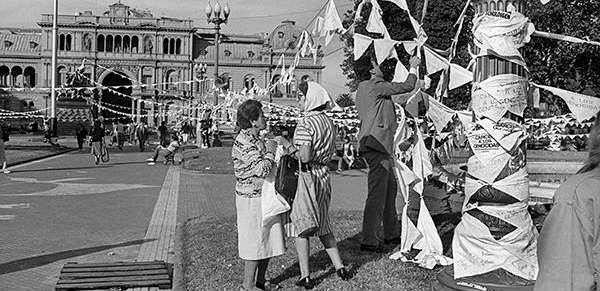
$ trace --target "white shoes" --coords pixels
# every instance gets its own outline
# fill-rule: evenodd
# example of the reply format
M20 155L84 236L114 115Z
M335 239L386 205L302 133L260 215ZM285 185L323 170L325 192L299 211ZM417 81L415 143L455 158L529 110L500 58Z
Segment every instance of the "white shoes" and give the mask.
M148 162L148 165L152 165L151 166L156 164L154 163L156 162Z
M146 159L146 162L154 162L154 159L153 158L150 158Z

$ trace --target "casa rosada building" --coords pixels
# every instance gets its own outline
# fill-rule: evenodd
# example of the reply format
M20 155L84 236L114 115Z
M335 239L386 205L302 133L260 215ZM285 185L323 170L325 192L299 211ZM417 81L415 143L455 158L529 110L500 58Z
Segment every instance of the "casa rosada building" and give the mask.
M154 17L150 11L135 9L119 2L111 5L102 15L94 15L91 10L74 15L59 15L57 38L57 87L61 87L72 73L85 61L84 74L93 86L126 86L114 90L135 97L130 99L107 89L97 90L95 95L99 104L114 111L124 112L135 116L149 114L148 123L152 125L164 120L171 121L179 108L170 104L189 104L190 99L202 98L212 84L195 82L191 85L177 82L190 81L199 75L196 65L206 66L205 78L213 78L215 61L214 28L203 23L201 27L196 26L193 21L163 17ZM22 29L0 28L0 108L15 111L33 111L50 106L49 91L41 89L51 87L52 31L53 14L43 14L36 29ZM238 92L256 85L264 88L280 79L280 68L275 69L280 58L284 54L286 64L291 65L297 52L296 45L303 31L293 21L285 20L270 33L259 33L251 35L231 34L222 34L219 49L219 77L227 83L229 89ZM297 84L302 77L319 81L323 67L321 61L323 55L320 51L316 60L311 56L302 57L289 86L278 84L270 96L275 103L292 103L297 95ZM91 104L85 101L73 99L71 95L60 94L57 114L61 122L71 122L90 118ZM107 118L122 116L109 110L102 110L100 114ZM161 84L155 87L135 87L140 84ZM141 100L155 101L155 106ZM40 111L47 116L50 111Z

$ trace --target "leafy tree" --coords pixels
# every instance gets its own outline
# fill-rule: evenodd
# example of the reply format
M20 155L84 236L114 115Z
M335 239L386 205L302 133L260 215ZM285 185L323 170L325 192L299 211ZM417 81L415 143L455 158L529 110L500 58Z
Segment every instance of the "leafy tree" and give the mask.
M422 25L428 36L427 44L433 48L445 50L449 48L453 37L457 29L454 25L458 18L465 4L464 0L430 0L424 20ZM407 13L390 1L378 1L383 11L383 20L392 38L396 40L411 40L415 38L415 34L409 20ZM353 47L353 37L348 34L341 37L346 44L345 59L341 66L344 73L349 80L347 84L351 91L356 91L359 82L370 77L368 73L370 66L369 57L364 57L354 62ZM471 40L471 20L475 11L469 8L459 39L456 55L452 61L466 67L470 59L467 48ZM465 86L450 92L450 97L443 102L456 109L465 109L470 99L470 86ZM374 38L382 38L383 36L366 31L366 25L372 6L370 2L364 5L361 14L361 18L355 24L355 32ZM412 15L418 20L421 19L423 0L407 0ZM354 22L355 14L360 0L352 0L355 7L345 13L343 23L346 28ZM409 57L403 48L397 47L396 50L402 62L407 65ZM435 90L440 73L432 77L432 85L428 91L431 95Z
M590 95L598 95L600 91L600 47L586 44L578 44L536 37L533 37L531 42L524 48L524 53L530 72L530 80L539 84L557 87ZM582 0L562 1L554 0L545 6L537 1L529 1L529 7L527 15L538 30L600 41L600 1L594 0ZM552 107L559 107L559 114L568 112L568 108L562 99L553 95L548 92L542 91L541 99Z

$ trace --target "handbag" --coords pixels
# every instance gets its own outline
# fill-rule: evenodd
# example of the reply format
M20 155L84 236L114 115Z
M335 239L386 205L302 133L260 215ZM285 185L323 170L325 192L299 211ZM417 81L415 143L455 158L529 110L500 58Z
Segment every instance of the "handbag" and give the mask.
M290 155L283 155L280 160L277 171L275 182L275 190L285 198L287 202L291 205L296 195L298 180L299 164L297 160Z
M316 198L316 189L311 173L299 173L296 199L290 215L291 220L298 237L310 237L319 231L320 221L318 205Z

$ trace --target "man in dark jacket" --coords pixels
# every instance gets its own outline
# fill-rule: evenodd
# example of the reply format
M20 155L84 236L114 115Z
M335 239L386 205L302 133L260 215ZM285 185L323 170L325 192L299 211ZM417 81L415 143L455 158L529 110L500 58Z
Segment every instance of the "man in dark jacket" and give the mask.
M148 133L146 125L144 122L140 122L136 128L135 133L139 144L139 148L141 152L144 152L145 148L145 144L147 139Z
M406 81L402 83L390 82L391 78L384 79L384 73L373 56L371 56L371 78L359 84L356 96L356 103L361 124L359 135L359 151L366 160L369 166L368 183L368 192L364 211L361 250L366 251L382 251L381 244L381 230L383 224L383 241L388 244L400 244L400 230L395 203L397 192L397 184L393 169L395 164L393 159L394 151L393 147L394 135L398 125L396 119L395 106L391 96L410 92L414 89L417 79L417 70L420 60L416 56L410 59L410 72ZM392 67L394 60L389 59L382 62L381 67Z

